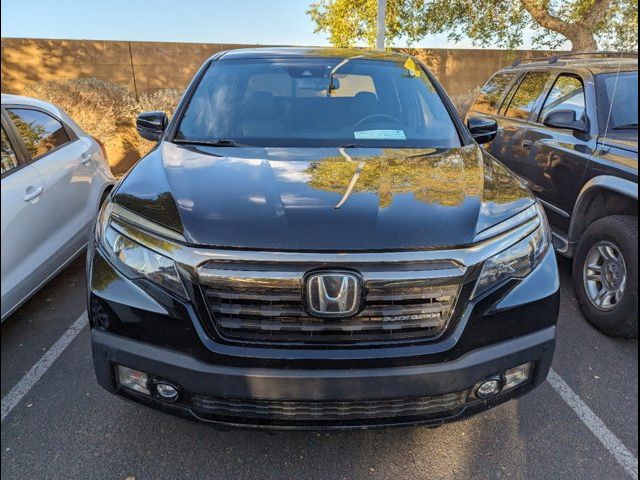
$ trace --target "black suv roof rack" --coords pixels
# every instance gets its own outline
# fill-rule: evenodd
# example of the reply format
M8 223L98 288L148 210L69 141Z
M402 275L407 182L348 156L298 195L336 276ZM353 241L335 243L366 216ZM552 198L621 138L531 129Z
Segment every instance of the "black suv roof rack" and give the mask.
M525 63L537 62L546 60L550 64L557 64L562 59L569 59L582 56L593 56L597 55L615 58L616 57L637 57L639 52L626 52L604 51L589 51L587 52L578 52L558 54L541 57L521 58L514 61L511 67L515 67Z

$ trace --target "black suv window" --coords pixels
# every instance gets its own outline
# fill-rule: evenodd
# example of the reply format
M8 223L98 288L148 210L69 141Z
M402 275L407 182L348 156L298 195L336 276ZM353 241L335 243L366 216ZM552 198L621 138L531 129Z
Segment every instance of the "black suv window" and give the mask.
M529 116L550 75L548 72L529 72L525 77L517 89L505 114L506 116L526 120Z
M4 128L2 128L1 135L1 170L0 174L4 175L4 174L9 172L17 168L19 164L17 157L13 148L5 132Z
M498 73L489 80L482 89L475 102L471 110L481 113L485 113L491 115L496 114L500 105L500 102L503 97L505 92L515 76L515 73Z
M7 111L23 141L32 159L38 158L54 149L59 147L70 141L69 137L61 122L49 115L38 110L15 108L9 108Z
M638 131L638 72L622 72L618 75L614 73L597 75L596 80L598 91L598 109L601 122L601 130L608 135L628 137L637 139Z
M558 110L572 110L576 112L576 119L582 118L585 112L585 99L583 83L580 79L572 75L564 74L559 76L547 97L539 118L542 122L552 112Z

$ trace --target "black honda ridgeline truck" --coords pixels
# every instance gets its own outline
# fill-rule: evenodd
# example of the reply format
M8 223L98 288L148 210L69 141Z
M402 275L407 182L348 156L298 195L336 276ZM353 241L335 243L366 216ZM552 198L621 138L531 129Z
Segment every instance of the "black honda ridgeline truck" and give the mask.
M249 49L216 54L206 62L188 88L170 123L162 112L147 112L137 118L141 136L159 143L116 187L101 211L88 254L88 299L95 369L99 383L110 392L154 408L214 424L268 428L349 428L440 423L472 415L522 395L544 381L552 361L559 302L559 278L546 215L527 189L507 169L478 146L496 136L496 121L471 117L466 128L442 88L423 64L405 55L329 49Z

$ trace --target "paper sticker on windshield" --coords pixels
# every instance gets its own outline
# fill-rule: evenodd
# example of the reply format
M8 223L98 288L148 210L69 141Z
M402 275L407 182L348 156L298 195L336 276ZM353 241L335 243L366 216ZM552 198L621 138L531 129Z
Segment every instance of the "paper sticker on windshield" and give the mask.
M380 129L376 130L372 130L358 131L354 132L355 139L395 140L406 140L406 138L403 130L393 130Z
M411 74L412 76L419 77L421 72L420 73L420 69L411 58L408 58L405 63L404 66Z

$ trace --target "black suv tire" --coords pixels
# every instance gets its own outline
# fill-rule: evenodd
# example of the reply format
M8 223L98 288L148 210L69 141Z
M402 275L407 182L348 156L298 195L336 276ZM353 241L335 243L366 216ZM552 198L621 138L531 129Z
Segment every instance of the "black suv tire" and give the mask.
M573 266L573 281L577 299L583 313L591 324L604 333L611 336L629 337L638 338L638 216L614 215L599 219L588 226L577 249ZM622 256L626 270L626 285L622 297L616 305L606 310L597 307L591 300L585 284L585 265L592 248L600 242L604 242L615 247Z

